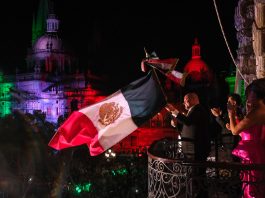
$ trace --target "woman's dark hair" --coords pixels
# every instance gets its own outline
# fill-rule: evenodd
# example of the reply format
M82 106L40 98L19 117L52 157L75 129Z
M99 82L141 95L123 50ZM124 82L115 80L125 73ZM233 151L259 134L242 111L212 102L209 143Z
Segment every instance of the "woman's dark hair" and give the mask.
M248 95L251 91L255 93L257 98L260 99L262 99L265 104L265 78L259 78L261 79L257 79L253 81L252 82L252 83L248 85L245 92L246 94L247 97Z
M239 94L235 93L232 93L228 95L228 99L230 96L235 102L236 100L236 104L239 106L240 106L242 101L241 100L241 96Z

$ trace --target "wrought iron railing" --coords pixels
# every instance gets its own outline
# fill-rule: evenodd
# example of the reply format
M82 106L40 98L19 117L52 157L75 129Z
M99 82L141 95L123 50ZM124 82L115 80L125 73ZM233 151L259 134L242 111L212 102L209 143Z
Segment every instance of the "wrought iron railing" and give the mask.
M155 146L151 146L148 152L148 198L172 198L181 197L190 198L195 197L196 193L201 190L206 191L210 198L238 198L244 197L244 189L248 188L252 188L256 194L261 195L260 197L265 196L263 190L265 190L265 164L242 164L238 162L229 163L225 162L201 162L189 161L184 158L184 154L180 153L178 147L176 153L176 146L166 140L157 142ZM192 173L198 169L206 169L205 174L194 176ZM248 180L245 179L247 174ZM256 177L258 172L258 178Z

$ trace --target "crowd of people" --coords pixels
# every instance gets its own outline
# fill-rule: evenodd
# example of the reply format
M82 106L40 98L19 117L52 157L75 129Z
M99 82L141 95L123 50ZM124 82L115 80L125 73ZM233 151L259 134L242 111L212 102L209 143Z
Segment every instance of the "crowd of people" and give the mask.
M235 161L240 160L242 164L265 164L265 82L265 78L255 80L247 86L245 93L246 97L246 106L242 105L240 96L237 94L229 94L227 100L227 113L218 107L211 108L207 114L207 109L201 104L197 93L193 92L187 93L184 97L183 106L184 104L186 112L178 106L171 104L167 104L166 108L171 114L173 118L172 126L176 126L176 122L182 124L181 138L183 138L182 149L188 159L199 161L205 161L210 152L210 148L211 134L209 114L211 114L215 117L215 121L222 127L222 137L226 134L232 134L233 143L229 148L233 156ZM264 171L251 171L247 170L241 172L242 176L242 189L244 198L257 198L264 197L265 193L265 184L257 184L264 179ZM198 192L196 197L207 197L207 193L203 192ZM253 181L256 185L251 185ZM206 171L202 169L199 171Z

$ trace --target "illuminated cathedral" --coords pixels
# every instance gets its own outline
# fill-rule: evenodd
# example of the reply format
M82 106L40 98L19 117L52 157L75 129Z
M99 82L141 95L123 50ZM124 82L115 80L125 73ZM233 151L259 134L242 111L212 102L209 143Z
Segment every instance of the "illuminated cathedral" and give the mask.
M5 76L1 75L0 80L1 85L0 91L1 95L0 114L1 117L11 113L12 111L17 110L27 113L34 113L34 111L38 111L44 113L47 121L55 123L57 122L59 116L67 115L73 111L93 103L104 98L103 94L98 90L94 90L88 80L88 73L83 72L79 72L78 67L79 67L77 59L71 51L65 46L64 42L60 37L60 23L51 6L48 10L47 1L41 1L37 18L38 20L33 19L32 40L32 45L28 52L26 59L27 65L27 71L22 73L16 73L15 75ZM46 17L46 23L42 23L42 17ZM45 27L45 31L41 31L43 27ZM40 24L46 24L46 27L42 25Z

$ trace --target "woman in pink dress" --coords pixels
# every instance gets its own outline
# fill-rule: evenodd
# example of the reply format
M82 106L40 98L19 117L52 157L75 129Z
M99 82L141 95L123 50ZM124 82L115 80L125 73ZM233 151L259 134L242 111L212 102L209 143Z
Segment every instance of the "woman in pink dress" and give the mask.
M235 135L241 135L241 140L237 146L232 152L232 154L240 158L243 164L265 164L265 79L259 79L253 81L246 89L247 101L246 106L247 114L241 121L237 121L235 116L236 114L234 107L228 108L229 117L230 123L229 123L231 132ZM265 183L258 184L259 180L264 182L265 170L261 171L255 170L247 170L242 172L242 182L243 198L265 198ZM250 184L254 181L254 185Z

